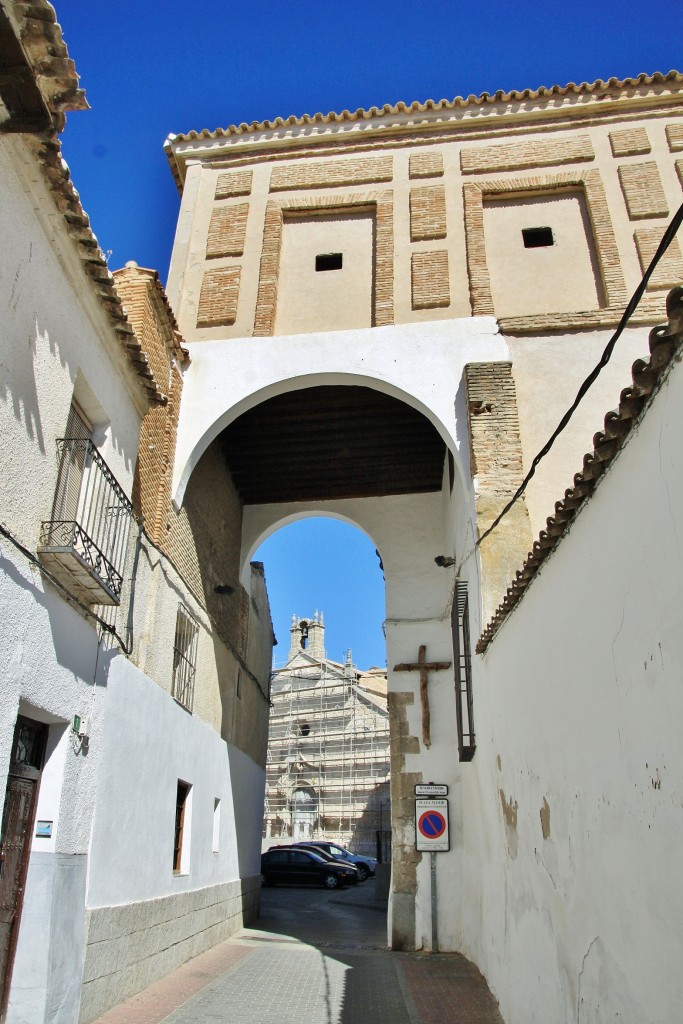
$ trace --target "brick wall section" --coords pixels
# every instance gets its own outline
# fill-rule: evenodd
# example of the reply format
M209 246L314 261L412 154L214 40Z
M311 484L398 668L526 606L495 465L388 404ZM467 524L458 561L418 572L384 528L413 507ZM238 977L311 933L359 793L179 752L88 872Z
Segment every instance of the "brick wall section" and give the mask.
M327 212L374 206L376 235L375 242L375 266L373 326L391 325L394 321L394 253L393 191L353 193L328 197L300 198L269 201L266 207L262 250L253 336L261 337L273 335L275 321L284 216L289 212L302 213L323 210Z
M665 288L670 288L683 282L683 261L678 237L674 237L666 252L659 262L648 284L648 289ZM664 226L638 228L635 232L634 236L642 270L646 270L654 255L664 232Z
M683 124L666 125L666 134L670 150L673 152L683 150Z
M207 259L226 256L243 256L249 207L248 202L214 208L212 213L209 226L206 254Z
M164 391L168 387L171 353L177 350L176 325L164 298L158 277L154 271L144 269L132 264L114 272L116 288L125 307L129 320L142 347L155 379Z
M442 185L415 187L410 191L410 233L412 241L440 239L445 238L447 233L446 220L445 189Z
M411 275L412 309L420 309L446 307L450 305L449 266L447 250L430 252L417 252L412 254L411 261Z
M443 176L444 172L443 161L443 155L438 152L428 152L411 153L409 160L409 176L411 179Z
M651 146L646 128L640 127L611 131L609 135L612 152L615 157L639 154L646 154L651 152Z
M600 172L596 168L574 173L568 172L551 175L536 175L513 179L495 179L476 183L465 183L463 190L465 206L466 249L472 309L472 315L495 315L486 256L486 243L484 233L483 205L486 195L497 197L550 193L556 190L583 189L593 227L595 244L605 292L609 307L623 307L628 299L618 248ZM556 329L557 314L550 314L545 318L552 329ZM523 328L523 318L519 318L518 328ZM536 318L534 329L539 326Z
M465 380L468 408L472 477L476 479L476 510L479 535L483 534L518 488L524 476L516 394L511 363L470 363L465 368ZM518 501L489 538L481 544L482 590L485 622L499 604L511 578L528 553L532 542L532 534L524 498Z
M379 195L376 204L375 289L374 326L385 326L394 324L394 237L393 214L393 191L385 191Z
M656 162L649 161L642 163L635 163L618 166L618 172L629 216L633 220L668 215L669 210Z
M270 192L289 190L334 187L358 184L391 181L393 176L393 159L389 155L380 157L370 156L353 159L309 162L275 167L271 173Z
M563 140L522 140L512 143L472 148L466 148L461 151L461 168L463 173L478 173L499 170L510 170L590 160L594 159L594 150L589 136L582 135Z
M209 326L230 325L236 321L241 271L241 266L231 266L205 272L201 288L197 319L197 327Z
M263 240L254 328L254 336L269 336L273 334L276 309L280 258L283 228L283 210L278 202L271 201L267 203L265 216Z
M216 445L211 446L200 460L190 479L182 508L177 512L172 503L171 492L183 379L178 363L187 357L180 344L175 323L155 272L128 266L115 274L116 284L138 338L157 377L167 385L167 403L151 405L142 421L138 457L134 476L132 500L136 515L141 518L146 532L157 547L174 565L195 598L211 617L213 634L242 658L246 659L249 599L239 580L239 567L242 524L242 506L220 450ZM237 745L251 753L249 732L243 729L243 735L232 737ZM214 588L218 583L232 587L232 594L217 595Z
M241 171L225 173L218 176L215 193L216 200L251 194L253 175L253 170L243 170Z

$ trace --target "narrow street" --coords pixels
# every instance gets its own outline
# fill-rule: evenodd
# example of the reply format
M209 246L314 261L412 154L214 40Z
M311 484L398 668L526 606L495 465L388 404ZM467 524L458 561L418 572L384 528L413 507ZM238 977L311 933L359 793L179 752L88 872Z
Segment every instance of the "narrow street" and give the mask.
M464 958L453 954L392 953L387 950L385 906L375 902L373 880L352 889L331 893L317 888L269 888L262 891L262 915L254 927L243 929L226 942L201 955L99 1019L97 1024L300 1024L503 1024L495 1002L478 970Z

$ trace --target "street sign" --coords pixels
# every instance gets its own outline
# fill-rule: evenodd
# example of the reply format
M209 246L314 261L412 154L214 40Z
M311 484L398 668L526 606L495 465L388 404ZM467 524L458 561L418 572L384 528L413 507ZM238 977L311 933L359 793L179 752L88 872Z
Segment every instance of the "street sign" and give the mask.
M444 784L438 784L431 783L427 784L415 784L415 797L438 796L448 796L448 786Z
M448 819L448 799L432 797L430 798L419 798L415 800L416 824L416 849L421 852L445 852L450 849Z

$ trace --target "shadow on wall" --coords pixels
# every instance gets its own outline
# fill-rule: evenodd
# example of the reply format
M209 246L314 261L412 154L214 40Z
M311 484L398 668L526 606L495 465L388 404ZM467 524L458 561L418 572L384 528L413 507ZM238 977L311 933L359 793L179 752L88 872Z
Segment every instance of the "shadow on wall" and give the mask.
M377 784L371 789L361 815L356 819L348 846L355 854L364 854L376 858L379 862L390 863L391 855L391 818L390 785L388 780Z

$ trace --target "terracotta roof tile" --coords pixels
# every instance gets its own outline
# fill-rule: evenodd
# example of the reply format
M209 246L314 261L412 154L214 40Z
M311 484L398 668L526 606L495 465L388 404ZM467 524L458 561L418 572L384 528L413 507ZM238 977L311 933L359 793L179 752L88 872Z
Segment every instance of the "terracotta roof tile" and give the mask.
M13 29L22 46L30 72L33 76L51 116L51 128L44 131L22 133L23 139L42 167L44 177L57 209L62 216L93 289L134 369L146 390L151 401L164 404L167 397L152 373L146 356L127 317L106 260L71 180L70 171L62 156L58 135L65 125L65 111L88 109L85 95L78 85L79 79L73 62L69 57L53 7L47 0L31 0L31 2L16 2L11 5Z
M673 69L667 73L641 74L635 78L620 79L613 77L606 81L599 79L591 83L559 85L507 92L500 90L492 94L484 92L477 96L471 94L466 97L458 96L452 99L417 101L408 104L401 102L394 105L386 104L379 108L374 106L367 110L359 107L356 111L343 110L339 112L293 115L283 118L231 125L224 129L192 131L188 133L169 136L172 142L191 141L197 139L213 139L236 134L244 134L290 126L302 126L316 124L327 124L369 119L400 114L446 111L471 106L480 106L569 95L600 93L607 90L683 81L683 75Z
M574 486L566 490L563 499L555 504L555 514L547 520L546 529L541 531L521 569L517 573L489 624L482 633L476 646L476 653L484 653L507 617L519 601L545 560L565 534L579 510L593 492L597 483L631 433L652 394L657 390L676 351L683 346L683 286L677 286L667 296L668 323L654 328L649 335L650 358L646 361L640 358L632 365L632 384L622 391L618 409L608 412L604 419L604 430L594 434L594 450L584 456L582 470L574 476Z

